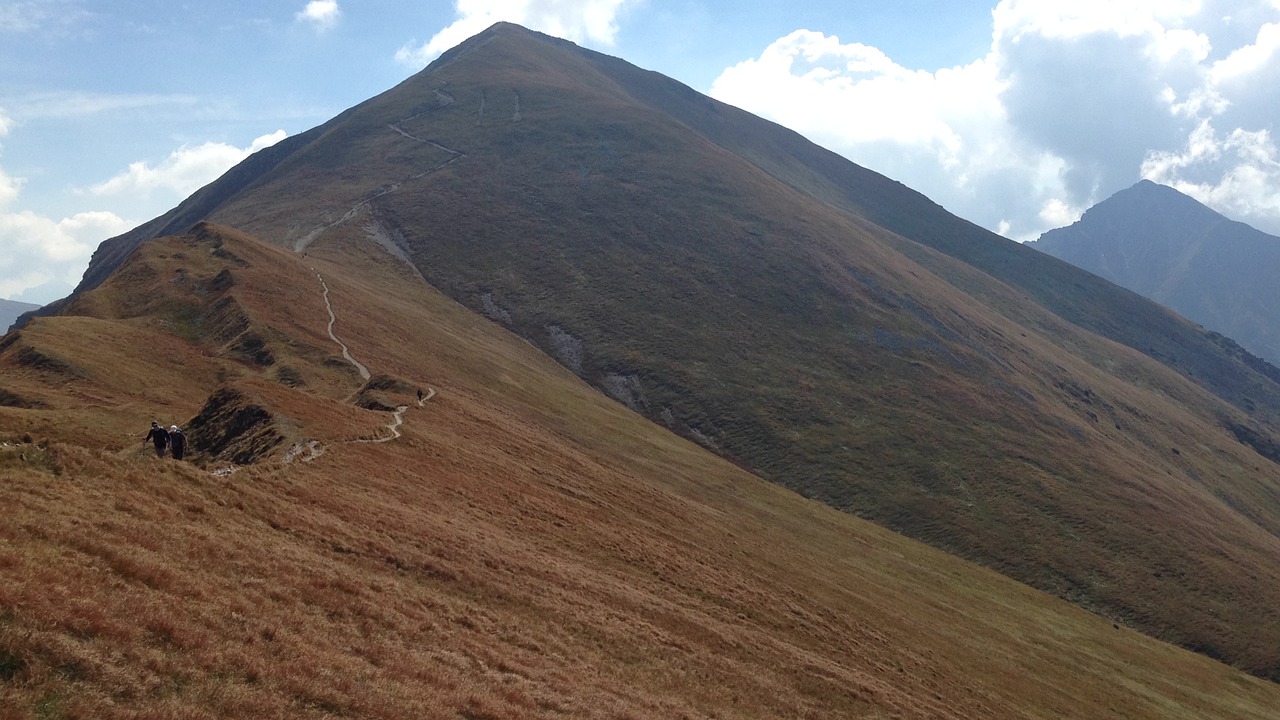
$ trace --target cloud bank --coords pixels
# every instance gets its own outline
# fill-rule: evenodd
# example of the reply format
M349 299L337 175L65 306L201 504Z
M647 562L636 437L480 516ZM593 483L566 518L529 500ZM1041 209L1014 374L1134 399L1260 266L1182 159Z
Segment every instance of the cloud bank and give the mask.
M1078 218L1082 210L1145 177L1172 186L1233 217L1280 235L1280 160L1275 141L1280 103L1280 4L1272 0L1134 0L1123 3L1093 1L1068 4L1046 0L1002 0L993 11L992 43L986 55L962 66L932 70L902 67L878 49L801 29L775 41L758 56L726 69L712 85L712 96L779 122L866 166L913 186L958 214L1016 239L1026 240Z
M154 191L166 191L181 200L219 176L254 152L273 145L287 137L283 129L273 133L255 138L248 148L240 148L224 143L207 142L193 147L184 146L170 153L166 159L153 166L141 161L130 164L127 170L90 188L91 194L101 196L116 196L130 194L147 198Z
M577 42L594 42L612 46L618 29L617 20L624 7L636 0L457 0L455 4L457 19L424 43L409 42L396 53L396 59L402 64L416 68L424 67L443 52L500 21L510 22Z

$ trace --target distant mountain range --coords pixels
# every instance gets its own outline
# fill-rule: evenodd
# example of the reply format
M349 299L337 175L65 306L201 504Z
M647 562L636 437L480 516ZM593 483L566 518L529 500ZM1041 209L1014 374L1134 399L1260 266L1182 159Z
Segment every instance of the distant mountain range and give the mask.
M1225 217L1179 191L1144 180L1093 207L1071 226L1049 231L1029 245L1161 303L1212 330L1232 338L1249 351L1277 365L1280 360L1280 238Z
M41 306L34 304L0 299L0 335L9 328L17 319L22 314L39 309Z
M44 328L72 328L111 343L164 328L164 343L150 335L132 340L138 388L84 389L88 412L117 403L132 409L164 397L214 427L218 417L309 416L244 439L229 422L209 457L285 462L269 451L280 435L303 443L323 418L339 441L360 440L357 411L337 401L351 397L394 410L388 385L365 386L329 346L310 263L342 278L324 298L346 311L345 341L373 349L373 365L469 378L468 393L502 394L501 408L444 428L448 443L421 435L402 476L371 448L358 483L413 483L419 468L461 467L529 518L504 520L503 536L555 516L526 501L524 483L550 483L595 511L614 513L615 490L594 484L581 494L564 478L610 476L666 508L668 457L625 433L587 427L609 414L574 390L582 381L668 431L785 488L973 561L1132 627L1271 679L1280 677L1280 369L1132 291L955 217L924 196L780 127L617 59L502 23L447 52L421 73L319 126L256 154L158 219L101 245L76 295L44 311L55 321L0 348L23 385L10 390L29 414L62 402L54 390L92 376L99 350ZM304 518L299 535L337 553L395 565L403 546L348 542ZM500 328L520 337L578 376L545 383L528 378L533 362L487 334ZM401 296L406 285L438 289L458 304L431 304L431 314ZM550 470L543 463L565 438L586 438L583 453ZM162 393L143 382L150 362L185 377ZM687 491L716 504L740 492L729 480ZM680 543L698 548L697 527L674 515L651 529L687 531ZM223 386L245 374L256 383L240 402ZM484 326L432 324L465 308ZM404 490L405 497L453 493L453 477L443 487ZM238 232L272 244L271 248L216 238ZM938 580L940 604L957 588ZM291 496L330 492L289 485ZM594 543L635 540L606 533Z

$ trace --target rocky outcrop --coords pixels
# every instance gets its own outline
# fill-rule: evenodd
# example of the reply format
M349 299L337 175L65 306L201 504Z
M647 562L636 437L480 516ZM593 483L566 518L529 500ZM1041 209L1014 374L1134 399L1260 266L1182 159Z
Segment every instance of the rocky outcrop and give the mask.
M254 400L241 390L231 387L223 387L213 393L198 414L187 423L186 432L193 451L207 460L229 461L238 465L252 464L265 458L285 440L275 417L262 403Z

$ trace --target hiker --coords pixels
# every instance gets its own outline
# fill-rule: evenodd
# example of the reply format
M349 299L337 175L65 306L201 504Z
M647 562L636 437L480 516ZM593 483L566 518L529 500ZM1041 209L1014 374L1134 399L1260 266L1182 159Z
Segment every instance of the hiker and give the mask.
M169 435L172 457L176 460L182 460L184 456L186 448L186 439L182 430L173 424L169 430Z
M166 449L170 441L169 434L165 429L158 425L158 421L153 420L151 424L151 428L144 439L144 445L147 440L153 441L156 453L158 457L163 457Z
M420 406L423 402L424 394L421 388L417 388L417 399Z

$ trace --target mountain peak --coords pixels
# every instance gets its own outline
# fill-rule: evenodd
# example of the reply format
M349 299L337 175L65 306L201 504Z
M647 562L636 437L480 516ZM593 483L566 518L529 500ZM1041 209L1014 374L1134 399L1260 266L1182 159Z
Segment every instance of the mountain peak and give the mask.
M1224 217L1195 199L1171 187L1143 179L1130 187L1120 191L1086 211L1086 215L1093 213L1110 214L1140 212L1146 215L1148 221L1164 221L1178 225L1190 222L1200 225L1225 221Z
M1145 179L1092 207L1073 225L1044 233L1032 246L1154 300L1232 339L1272 363L1280 364L1280 302L1275 293L1271 269L1280 264L1280 239L1228 218L1175 189Z

